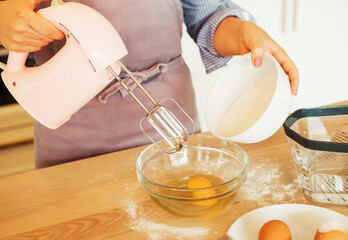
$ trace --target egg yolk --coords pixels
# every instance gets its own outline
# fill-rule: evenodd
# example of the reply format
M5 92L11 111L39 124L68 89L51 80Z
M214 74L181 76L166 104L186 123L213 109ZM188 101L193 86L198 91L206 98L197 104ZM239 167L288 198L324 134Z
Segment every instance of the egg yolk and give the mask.
M197 189L208 188L212 186L212 184L208 179L201 177L197 177L190 179L187 183L188 190L189 189ZM211 197L215 195L215 190L213 189L205 189L207 190L194 191L193 194L193 198L206 198ZM204 206L208 206L214 204L218 200L214 199L208 199L210 200L195 201L194 204Z
M332 230L324 233L322 233L318 231L317 232L315 236L314 240L348 240L348 236L341 231L337 230Z
M291 233L290 229L287 224L286 225L283 221L277 220L272 220L267 222L263 225L259 231L258 240L291 240Z

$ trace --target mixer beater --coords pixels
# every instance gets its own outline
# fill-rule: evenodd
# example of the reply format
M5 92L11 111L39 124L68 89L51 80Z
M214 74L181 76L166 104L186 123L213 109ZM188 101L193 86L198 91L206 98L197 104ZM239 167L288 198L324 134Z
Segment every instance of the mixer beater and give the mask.
M173 99L169 98L163 100L157 103L153 98L143 87L140 83L134 76L130 70L120 61L116 61L119 65L135 83L145 95L153 104L153 108L149 110L137 97L123 81L116 72L110 65L107 68L110 72L116 79L127 91L146 113L145 117L140 121L140 127L144 134L155 144L164 152L169 154L174 153L181 150L194 132L195 126L194 122L186 113ZM173 101L177 105L178 109L182 111L190 121L192 124L190 133L186 128L168 108L161 103L165 100ZM161 147L154 140L145 130L143 123L145 119L158 133L166 142L168 144Z

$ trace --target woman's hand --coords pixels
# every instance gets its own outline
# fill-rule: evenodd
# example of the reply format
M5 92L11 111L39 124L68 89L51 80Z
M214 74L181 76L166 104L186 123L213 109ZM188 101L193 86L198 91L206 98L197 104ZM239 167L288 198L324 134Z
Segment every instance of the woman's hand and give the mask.
M261 67L264 52L267 52L273 56L279 63L282 67L284 71L289 77L292 94L296 95L298 90L299 80L298 70L295 65L284 50L262 29L252 22L244 21L234 17L228 17L221 22L216 31L214 38L214 45L218 54L225 56L242 55L251 52L252 58L252 62L255 67Z
M17 52L32 52L40 50L44 46L55 39L58 40L64 38L64 34L58 30L55 26L46 19L33 11L39 3L44 0L7 0L0 2L0 41L3 46L9 50Z

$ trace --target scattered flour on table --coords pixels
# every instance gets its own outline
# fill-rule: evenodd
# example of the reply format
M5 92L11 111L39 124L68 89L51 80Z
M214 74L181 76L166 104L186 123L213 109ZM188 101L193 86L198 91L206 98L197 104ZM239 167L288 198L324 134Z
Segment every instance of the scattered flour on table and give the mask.
M124 200L123 203L125 207L125 209L124 209L130 218L131 217L133 219L137 217L138 206L137 205L135 202L129 199L126 200L128 201Z
M101 172L97 172L94 177L94 178L88 180L89 185L90 184L99 182L104 181L102 182L108 181L109 184L112 184L112 182L117 181L114 168L112 166L112 168L105 170L104 170Z
M291 183L285 184L279 183L280 179L283 174L280 170L279 165L274 165L273 167L269 167L269 164L257 164L259 165L249 171L247 179L243 188L246 193L245 195L248 200L262 201L263 200L269 200L273 202L280 202L285 201L290 202L295 200L294 196L296 192L301 191L301 189L296 178ZM281 191L278 189L282 189Z
M142 216L141 210L133 200L127 199L122 202L124 206L124 210L131 219L133 221L127 226L135 231L145 234L149 240L164 240L169 239L186 240L184 239L197 240L202 238L200 237L206 236L209 232L209 228L199 227L183 227L169 226L165 224L156 222L149 220Z

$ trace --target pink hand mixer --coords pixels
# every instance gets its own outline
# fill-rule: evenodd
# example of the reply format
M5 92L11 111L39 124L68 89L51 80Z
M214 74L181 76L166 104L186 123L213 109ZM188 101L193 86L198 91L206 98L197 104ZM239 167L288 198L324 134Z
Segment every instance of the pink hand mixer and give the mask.
M36 67L26 67L25 62L29 53L10 52L7 65L2 65L4 69L2 76L4 83L19 104L34 118L48 128L56 129L69 120L71 116L98 94L114 77L127 91L146 113L145 117L140 122L140 128L152 142L156 143L152 137L144 130L143 121L151 125L164 140L160 149L167 153L173 153L182 149L194 131L194 122L173 99L170 99L189 120L192 131L188 132L185 127L167 107L162 104L163 100L159 102L155 101L136 79L133 75L119 60L127 54L127 50L121 38L115 29L100 13L85 5L73 2L48 7L39 11L41 15L49 20L66 35L66 45L43 65ZM134 94L122 80L119 76L122 68L153 104L152 109L148 109Z

